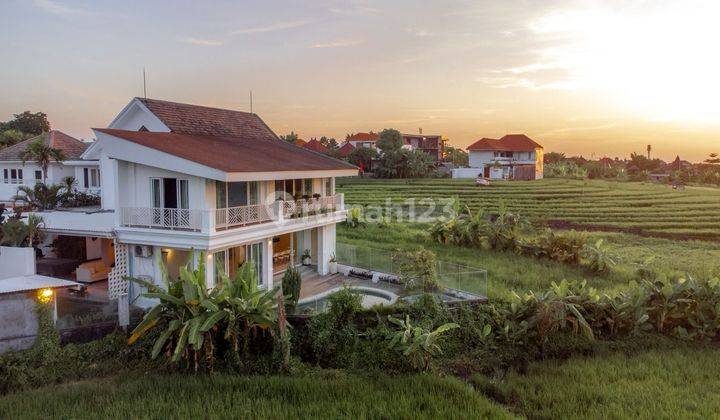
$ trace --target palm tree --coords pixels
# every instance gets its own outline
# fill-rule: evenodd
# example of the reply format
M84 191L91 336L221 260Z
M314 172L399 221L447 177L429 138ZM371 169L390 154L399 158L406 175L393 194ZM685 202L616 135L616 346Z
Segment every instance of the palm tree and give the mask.
M74 191L77 184L76 178L72 176L67 176L62 179L60 184L64 190L62 196L63 194L64 199L69 199Z
M44 140L49 134L45 133L36 141L29 144L27 148L20 153L20 157L24 165L26 161L31 160L37 163L41 167L43 175L43 183L45 183L47 178L47 173L49 165L52 161L59 162L65 160L65 156L61 150L53 148L47 144Z
M25 186L19 186L16 195L11 198L16 203L20 202L21 203L40 210L50 210L56 207L60 199L59 193L64 187L60 185L53 185L47 186L42 183L36 183L33 187Z
M40 216L31 213L28 217L26 224L26 233L28 241L28 247L32 247L35 239L42 240L43 234L40 229L44 224L44 219Z

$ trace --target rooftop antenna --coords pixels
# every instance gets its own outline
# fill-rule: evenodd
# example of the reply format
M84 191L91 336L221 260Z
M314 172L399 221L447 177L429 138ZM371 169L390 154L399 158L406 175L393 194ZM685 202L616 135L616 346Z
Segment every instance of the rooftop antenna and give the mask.
M143 98L146 99L147 99L146 86L146 80L145 67L143 67Z
M252 115L253 111L253 97L252 90L249 91L250 105L250 112Z

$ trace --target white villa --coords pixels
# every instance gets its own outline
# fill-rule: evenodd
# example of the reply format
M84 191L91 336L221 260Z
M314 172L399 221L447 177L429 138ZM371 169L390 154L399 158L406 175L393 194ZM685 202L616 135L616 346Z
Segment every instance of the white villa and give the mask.
M509 134L498 139L482 138L466 148L469 154L469 168L454 169L452 174L453 178L472 178L481 177L489 179L506 180L534 180L543 178L543 146L523 134Z
M99 168L98 188L102 199L100 207L38 212L45 220L44 230L53 238L69 236L83 238L87 244L87 258L96 260L77 269L93 280L106 276L108 298L118 298L121 324L130 304L146 307L155 303L138 296L143 292L139 286L122 279L127 275L161 283L161 264L165 264L173 277L188 260L208 259L206 284L212 287L217 281L216 264L232 276L243 263L253 260L261 287L270 288L289 264L299 264L303 253L309 252L314 269L322 276L328 273L330 260L335 251L336 224L347 218L342 194L335 194L335 177L357 176L357 168L345 162L284 142L256 114L135 97L106 128L93 129L98 139L75 160L62 163L67 166Z
M43 141L49 146L63 152L65 160L58 162L53 162L49 164L46 184L60 184L62 179L69 176L75 177L77 184L77 189L89 193L99 193L101 185L97 160L81 159L82 155L90 143L83 142L57 130L53 130L48 133L32 138L0 150L0 203L12 204L12 197L16 195L18 186L24 185L32 187L38 182L43 182L43 176L41 167L31 160L22 163L21 153L32 143L38 141Z

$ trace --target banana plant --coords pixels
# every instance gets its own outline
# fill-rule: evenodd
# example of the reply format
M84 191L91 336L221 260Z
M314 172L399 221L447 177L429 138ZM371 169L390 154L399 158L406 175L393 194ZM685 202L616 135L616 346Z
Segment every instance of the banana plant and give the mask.
M419 326L413 326L408 315L402 320L389 315L387 320L401 328L390 336L389 347L399 352L404 356L409 358L414 368L419 371L426 372L429 368L432 357L443 353L439 344L439 340L444 333L460 326L454 323L448 323L444 324L432 331L423 328Z

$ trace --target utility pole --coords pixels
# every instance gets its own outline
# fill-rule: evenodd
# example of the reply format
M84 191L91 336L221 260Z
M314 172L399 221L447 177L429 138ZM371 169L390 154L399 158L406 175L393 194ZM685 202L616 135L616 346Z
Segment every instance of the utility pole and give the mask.
M146 99L147 99L146 85L146 78L145 67L143 67L143 98Z

